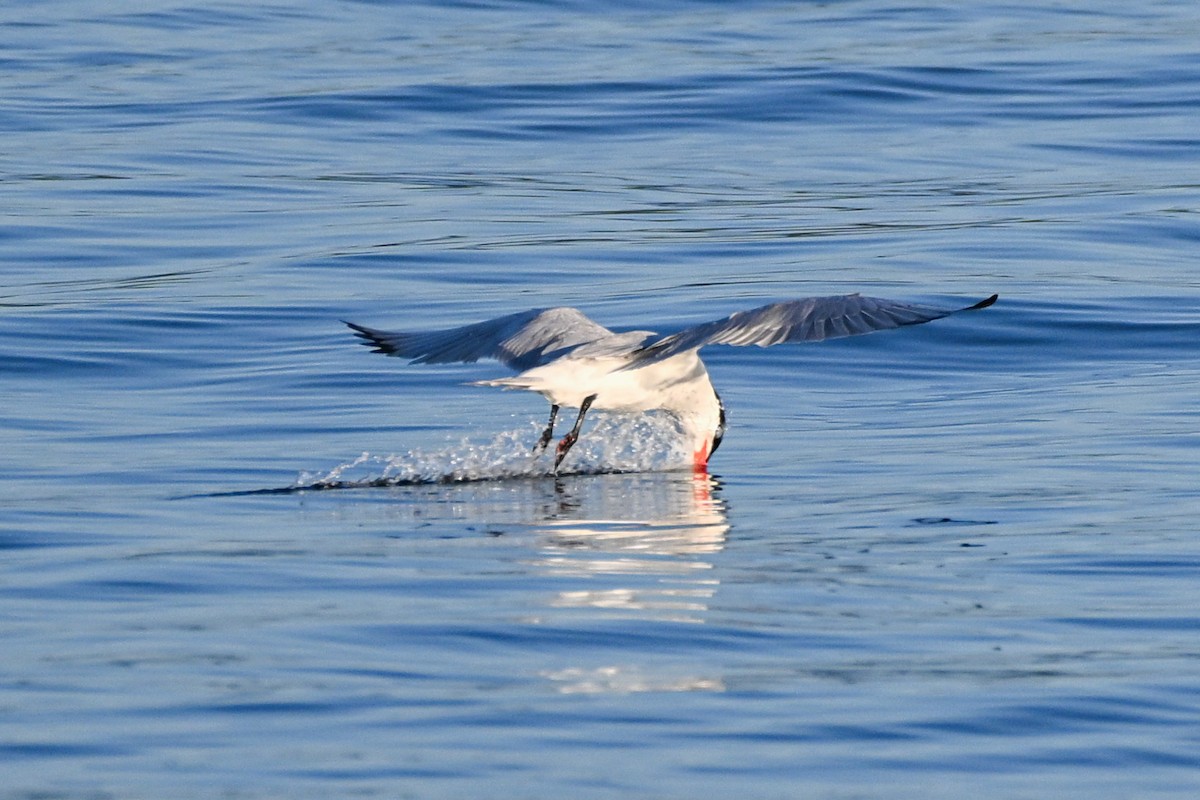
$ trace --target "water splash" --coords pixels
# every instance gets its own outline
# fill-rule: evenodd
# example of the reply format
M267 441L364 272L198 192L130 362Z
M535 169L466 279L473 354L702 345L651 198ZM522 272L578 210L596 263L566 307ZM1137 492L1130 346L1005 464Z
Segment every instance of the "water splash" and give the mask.
M534 454L533 446L541 432L541 426L532 423L524 427L500 433L487 442L480 443L465 439L458 443L430 451L415 450L384 456L366 452L327 471L302 473L297 480L296 487L377 486L459 482L541 477L553 475L554 443L544 452ZM608 415L598 412L594 425L586 429L563 463L559 475L599 474L621 472L647 472L679 469L690 465L690 459L675 421L667 415Z

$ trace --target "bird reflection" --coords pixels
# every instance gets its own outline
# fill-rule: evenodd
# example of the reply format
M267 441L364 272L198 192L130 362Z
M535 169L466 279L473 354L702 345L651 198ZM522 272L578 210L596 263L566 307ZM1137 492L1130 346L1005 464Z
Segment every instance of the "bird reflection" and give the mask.
M719 585L710 557L724 547L729 527L717 480L704 473L662 473L650 475L607 476L558 485L559 511L533 528L541 538L538 556L531 565L546 575L580 579L549 599L547 605L561 614L585 614L702 625ZM724 691L722 677L698 673L694 664L638 664L636 654L620 663L570 664L540 672L562 694Z
M416 532L440 520L455 520L455 528L508 539L513 547L501 548L522 568L513 577L518 588L502 601L522 624L572 630L585 636L597 619L605 630L610 619L641 636L678 636L677 625L704 625L720 585L712 559L725 545L730 527L718 480L702 472L681 471L567 476L394 487L380 502L354 504L353 508L406 521L405 528ZM709 674L686 658L672 665L660 658L646 660L636 647L609 649L606 634L598 634L597 647L568 652L566 661L539 653L538 673L562 693L666 691L722 691L723 676ZM505 609L498 609L501 616L513 620Z
M722 549L729 526L721 500L714 496L719 484L707 474L677 474L606 476L604 480L589 479L574 486L560 486L564 499L559 513L534 528L543 538L540 557L532 563L547 575L603 578L602 585L560 591L549 605L560 608L587 607L675 621L701 622L718 584L706 557Z

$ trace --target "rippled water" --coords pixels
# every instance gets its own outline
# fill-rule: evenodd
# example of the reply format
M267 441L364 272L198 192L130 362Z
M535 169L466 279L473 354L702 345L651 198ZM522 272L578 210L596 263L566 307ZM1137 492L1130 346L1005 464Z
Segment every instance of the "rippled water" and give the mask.
M1200 11L1192 4L637 3L139 5L133 10L84 0L9 8L0 71L0 266L0 638L0 797L937 797L1190 797L1200 790L1196 508L1200 507L1200 274L1195 266L1200 192ZM495 364L410 367L359 348L339 319L401 329L457 325L539 305L577 304L604 325L665 331L778 299L854 291L932 303L1002 294L996 307L909 330L811 346L712 349L705 358L730 412L730 430L707 478L672 470L677 446L663 420L594 415L567 475L556 481L527 453L545 420L541 398L462 385L503 373ZM330 481L404 484L315 492L253 493Z

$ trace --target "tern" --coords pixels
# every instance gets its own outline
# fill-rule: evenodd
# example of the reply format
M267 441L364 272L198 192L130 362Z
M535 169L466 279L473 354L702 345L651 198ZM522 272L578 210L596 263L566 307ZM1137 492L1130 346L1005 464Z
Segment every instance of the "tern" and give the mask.
M664 336L649 331L613 332L571 307L533 309L461 327L433 331L390 332L345 322L376 353L411 359L412 364L470 363L491 358L518 372L515 376L474 382L478 385L539 392L550 404L549 420L533 451L540 453L551 442L560 407L579 409L573 428L557 443L554 473L577 440L586 414L592 408L621 412L666 411L675 418L692 451L694 469L702 473L725 436L726 410L698 353L706 345L767 346L791 342L814 342L925 323L964 311L984 309L997 301L995 294L967 307L949 308L911 304L853 294L842 296L804 298L761 306Z

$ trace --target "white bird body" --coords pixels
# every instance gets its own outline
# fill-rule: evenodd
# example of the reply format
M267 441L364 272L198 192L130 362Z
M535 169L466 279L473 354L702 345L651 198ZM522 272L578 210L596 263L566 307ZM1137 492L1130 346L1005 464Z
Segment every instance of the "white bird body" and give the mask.
M664 410L674 414L687 440L693 443L693 464L704 466L723 433L724 411L697 349L692 350L640 367L627 369L630 359L617 357L580 357L570 354L543 366L533 368L513 377L479 381L475 385L527 390L539 393L555 407L581 408L588 397L593 397L590 408L629 413Z
M815 341L923 323L960 311L984 308L995 302L995 295L965 308L948 309L913 305L855 295L786 301L742 312L663 337L648 331L613 333L572 308L537 309L458 328L428 332L391 333L347 323L376 352L413 359L413 363L469 362L492 357L519 371L515 376L476 382L481 385L538 392L551 403L551 419L536 449L544 448L551 437L559 407L580 408L574 428L558 443L555 470L573 445L588 408L634 413L661 409L675 416L692 450L695 469L702 471L723 438L726 412L698 353L701 347L716 344L767 346L784 342Z
M496 386L508 389L523 389L539 393L553 404L577 409L588 395L596 395L592 408L623 412L641 412L659 409L683 411L693 407L697 397L714 394L707 371L696 350L690 350L665 360L637 368L626 369L630 360L613 357L587 358L567 356L543 366L536 367L512 377L478 381L475 385Z

